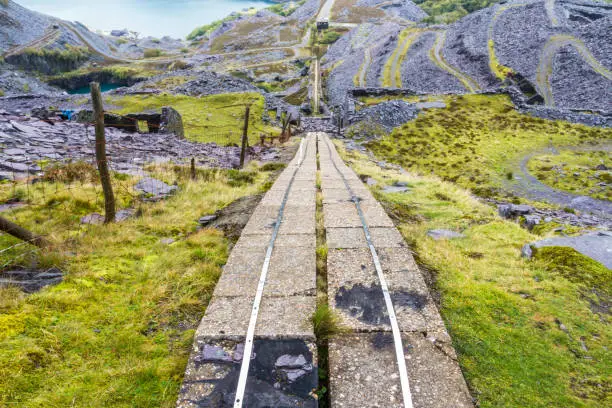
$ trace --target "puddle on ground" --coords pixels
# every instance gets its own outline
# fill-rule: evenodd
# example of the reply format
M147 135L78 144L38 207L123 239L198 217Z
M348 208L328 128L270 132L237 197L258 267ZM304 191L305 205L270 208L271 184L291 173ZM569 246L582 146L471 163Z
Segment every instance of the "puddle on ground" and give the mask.
M314 408L318 405L311 395L312 391L318 387L318 369L313 363L313 356L307 344L300 340L254 340L254 357L251 362L245 397L244 406L256 408L279 407L284 408L295 407ZM233 407L243 351L243 343L238 343L232 353L225 352L222 348L214 346L205 346L196 360L196 364L216 364L220 379L201 381L213 385L214 389L203 401L193 401L197 406L212 407Z
M367 286L362 284L358 284L351 287L341 287L338 291L335 297L337 307L348 312L349 315L364 323L376 326L381 325L390 325L390 321L388 315L381 287L379 285ZM408 307L415 310L420 311L425 307L428 301L428 297L415 291L395 291L390 293L394 306Z

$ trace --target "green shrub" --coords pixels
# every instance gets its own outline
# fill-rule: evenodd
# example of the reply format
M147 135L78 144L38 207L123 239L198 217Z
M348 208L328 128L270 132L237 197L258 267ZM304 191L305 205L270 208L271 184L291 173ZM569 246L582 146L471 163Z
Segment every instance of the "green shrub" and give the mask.
M154 58L158 57L162 55L162 51L158 49L148 49L144 50L144 58Z

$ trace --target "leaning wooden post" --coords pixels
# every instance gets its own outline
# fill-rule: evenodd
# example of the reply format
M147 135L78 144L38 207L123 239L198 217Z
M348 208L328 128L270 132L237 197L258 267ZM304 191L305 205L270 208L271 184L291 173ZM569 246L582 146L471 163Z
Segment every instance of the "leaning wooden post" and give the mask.
M240 168L243 169L246 157L246 152L248 144L248 132L250 112L250 105L246 105L245 115L242 139L242 145L240 159Z
M115 221L116 210L115 205L115 200L112 188L106 153L106 147L104 121L104 112L101 92L99 83L93 82L90 85L94 113L95 127L95 148L97 165L103 190L105 202L105 223L110 223Z
M0 230L9 234L21 240L42 248L48 246L48 242L42 237L37 235L2 217L0 217Z
M195 158L192 158L191 161L190 171L191 175L191 180L196 180L196 173Z

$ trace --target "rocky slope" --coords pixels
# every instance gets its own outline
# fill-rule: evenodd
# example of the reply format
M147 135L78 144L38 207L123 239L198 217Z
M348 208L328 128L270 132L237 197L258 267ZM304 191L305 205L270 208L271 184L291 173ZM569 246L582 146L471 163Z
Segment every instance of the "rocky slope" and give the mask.
M347 35L351 42L340 41L333 45L328 53L326 66L333 69L328 87L330 100L335 104L342 100L342 91L359 72L362 56L368 49L374 61L381 55L387 56L395 51L404 53L401 67L402 87L425 93L472 92L499 87L503 81L498 72L515 73L531 82L548 105L566 109L612 111L611 84L612 4L576 0L564 0L553 2L514 0L478 11L448 26L419 26L418 37L407 49L399 50L397 39L404 27L398 25L392 31L386 26L377 25L365 30L360 26ZM382 87L385 80L380 69L377 76L368 76L367 87Z

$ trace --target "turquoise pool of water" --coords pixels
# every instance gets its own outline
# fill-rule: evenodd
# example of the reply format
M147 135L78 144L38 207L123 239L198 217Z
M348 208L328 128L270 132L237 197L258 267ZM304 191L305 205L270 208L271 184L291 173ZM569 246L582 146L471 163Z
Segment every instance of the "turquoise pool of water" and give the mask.
M232 12L252 7L263 8L275 3L268 0L175 0L171 1L157 0L108 0L102 1L80 0L16 0L19 4L30 9L67 20L80 22L91 28L107 31L126 28L140 33L144 36L162 37L167 35L176 38L184 38L195 28L225 17Z
M106 83L101 83L100 86L102 92L106 92L121 87L122 85ZM90 88L91 87L87 86L85 87L79 88L69 91L67 91L71 94L89 94L90 92Z

